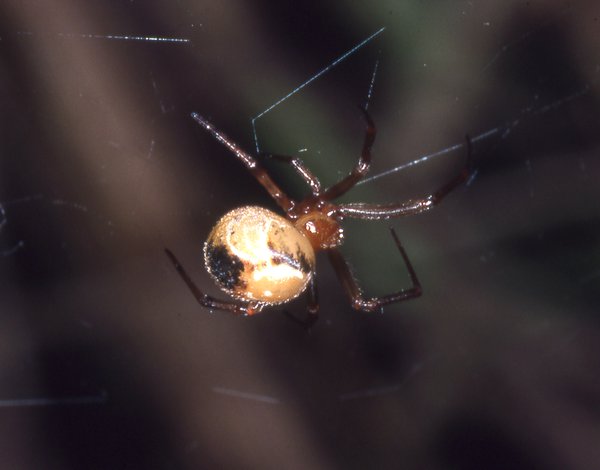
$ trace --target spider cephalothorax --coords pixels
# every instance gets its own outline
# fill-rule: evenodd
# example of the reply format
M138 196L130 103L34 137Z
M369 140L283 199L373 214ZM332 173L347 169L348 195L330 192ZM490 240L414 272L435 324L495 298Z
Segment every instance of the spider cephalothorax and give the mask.
M205 267L218 286L234 299L222 301L201 292L170 250L165 251L200 304L210 309L220 309L246 315L257 313L267 306L280 304L292 300L308 289L309 324L316 320L318 308L315 278L315 251L325 250L355 309L375 312L388 304L419 296L422 288L406 253L393 229L391 233L408 270L412 283L411 287L385 296L369 298L364 297L347 263L338 249L343 241L342 219L347 218L378 220L424 212L434 207L452 190L467 180L470 171L471 147L467 138L468 162L461 172L437 191L425 197L394 204L383 205L359 203L337 204L331 202L345 193L367 174L371 160L371 149L377 131L366 109L364 113L367 126L363 149L358 162L350 174L324 191L319 181L298 158L280 155L265 155L265 158L274 158L290 164L311 188L311 195L298 202L291 200L272 179L256 158L245 152L200 115L193 113L192 117L217 140L223 144L240 160L283 210L285 217L261 207L245 206L230 211L219 220L209 235L204 247Z

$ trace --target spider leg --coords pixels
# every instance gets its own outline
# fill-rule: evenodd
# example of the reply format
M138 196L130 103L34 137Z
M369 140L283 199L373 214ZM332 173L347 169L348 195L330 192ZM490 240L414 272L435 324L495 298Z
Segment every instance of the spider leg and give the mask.
M373 121L366 109L361 108L367 124L361 155L358 162L349 175L337 183L325 190L322 196L322 200L331 200L340 197L354 186L366 175L369 170L371 162L371 149L376 136L376 129Z
M330 261L347 294L350 298L352 305L355 309L371 312L381 310L383 306L393 303L421 296L422 290L421 285L410 261L393 228L390 230L406 266L410 276L412 284L410 288L401 290L395 293L379 297L367 298L364 297L358 284L342 254L336 249L332 249L328 251Z
M316 283L316 274L314 271L309 283L307 291L308 291L308 303L307 308L310 316L314 316L316 321L317 316L318 318L319 304L318 293Z
M313 275L308 286L308 302L307 307L308 313L305 321L305 325L307 329L311 328L318 319L319 317L319 304L318 293L316 283L316 273L313 272Z
M201 305L211 310L222 310L231 312L237 315L251 315L260 312L263 307L260 303L251 303L243 304L232 302L218 300L202 292L195 284L175 256L170 250L165 248L165 252L173 264L175 268L189 288L196 299Z
M286 310L283 312L292 320L301 325L308 330L315 324L319 317L318 312L319 311L318 294L316 284L316 273L313 273L307 289L307 294L308 298L307 307L308 313L305 319L298 318Z
M192 118L206 130L219 142L228 148L245 166L256 179L267 191L280 207L287 212L294 207L294 203L276 183L272 179L265 169L261 167L258 161L252 156L244 151L224 134L217 130L211 123L195 112L191 114Z
M309 186L314 196L319 196L321 191L321 184L317 177L307 168L302 160L298 157L266 153L261 153L260 156L267 159L275 159L290 164L304 180Z
M428 211L441 202L449 193L462 184L467 181L472 172L472 146L470 138L467 135L467 161L461 172L437 190L424 198L416 199L412 199L401 203L385 204L375 204L351 203L338 205L336 209L336 215L343 217L347 217L370 220L377 220L416 214Z

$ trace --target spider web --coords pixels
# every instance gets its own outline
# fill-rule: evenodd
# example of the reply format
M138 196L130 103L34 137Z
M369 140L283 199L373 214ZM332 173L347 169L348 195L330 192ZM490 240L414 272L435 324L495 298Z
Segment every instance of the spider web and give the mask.
M116 0L79 6L22 1L0 6L0 90L3 102L0 232L2 363L0 406L14 429L4 428L3 453L15 468L41 468L50 460L62 468L167 467L284 467L292 461L300 468L396 468L399 460L409 468L490 467L484 451L476 455L466 443L477 442L492 455L502 455L507 468L545 468L547 449L553 449L563 468L584 468L596 453L598 376L596 367L600 229L597 212L599 163L598 43L590 40L595 22L583 3L456 2L451 5L383 2L367 10L351 1L334 6L189 2L141 4ZM272 204L254 180L188 117L198 111L244 148L301 156L327 184L336 181L352 167L362 142L363 124L355 104L368 107L378 126L373 169L348 198L369 202L393 202L428 193L454 172L464 155L464 133L475 143L477 177L429 215L375 225L348 223L346 251L366 292L378 294L407 284L386 225L394 224L425 287L423 298L389 308L384 316L364 316L352 311L324 258L319 265L321 319L309 334L280 312L303 318L303 299L246 320L200 310L163 255L164 246L175 251L200 287L218 296L202 268L202 242L216 217L242 204ZM273 163L273 173L294 193L304 189L289 169Z

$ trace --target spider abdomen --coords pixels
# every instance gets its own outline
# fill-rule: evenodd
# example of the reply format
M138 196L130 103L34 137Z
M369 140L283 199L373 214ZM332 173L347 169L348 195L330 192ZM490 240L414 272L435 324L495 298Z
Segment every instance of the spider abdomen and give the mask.
M300 295L305 289L312 276L315 266L315 254L310 242L290 221L269 210L255 206L245 206L230 211L219 220L211 232L204 246L204 257L207 270L221 289L236 298L247 301L255 301L267 304L276 304L288 301Z

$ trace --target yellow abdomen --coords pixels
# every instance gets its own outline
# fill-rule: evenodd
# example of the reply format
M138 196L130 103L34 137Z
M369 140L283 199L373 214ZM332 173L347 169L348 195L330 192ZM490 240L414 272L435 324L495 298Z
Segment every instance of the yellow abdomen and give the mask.
M272 211L256 206L245 206L229 212L219 220L211 232L204 246L204 257L207 270L221 289L231 295L241 300L262 302L268 304L276 304L288 301L296 297L304 291L310 280L315 267L315 254L310 242L290 221Z

